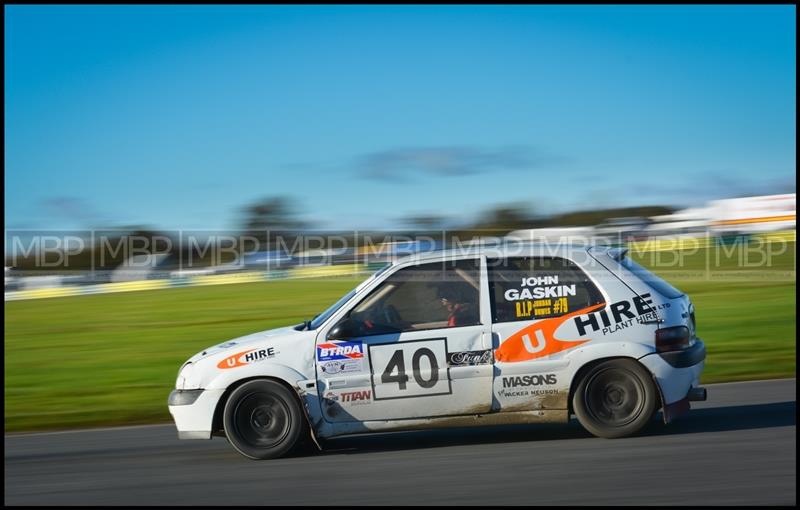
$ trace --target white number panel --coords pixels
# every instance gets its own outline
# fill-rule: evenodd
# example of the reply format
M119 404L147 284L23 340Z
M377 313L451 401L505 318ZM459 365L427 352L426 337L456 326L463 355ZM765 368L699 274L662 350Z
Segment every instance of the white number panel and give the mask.
M369 357L371 369L374 400L380 400L449 394L451 390L447 361L447 338L437 338L373 345L369 345Z

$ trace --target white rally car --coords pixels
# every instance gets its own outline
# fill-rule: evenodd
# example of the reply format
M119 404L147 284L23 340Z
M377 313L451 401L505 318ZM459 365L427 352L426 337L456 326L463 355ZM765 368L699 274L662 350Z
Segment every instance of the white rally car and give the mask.
M284 455L304 436L316 440L354 433L478 425L567 422L572 414L592 434L612 439L637 433L661 408L665 423L689 410L689 400L706 400L706 390L698 386L705 359L705 344L695 336L695 311L689 297L626 257L624 249L601 247L559 247L519 244L512 246L436 252L406 257L379 271L312 320L299 325L252 334L211 347L193 356L182 366L168 403L181 439L205 439L224 434L237 451L250 458L263 459Z

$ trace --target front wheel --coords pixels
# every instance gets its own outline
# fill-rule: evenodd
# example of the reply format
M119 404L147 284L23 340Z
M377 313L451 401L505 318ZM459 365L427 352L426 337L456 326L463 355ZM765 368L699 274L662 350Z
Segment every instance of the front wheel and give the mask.
M657 406L658 396L650 373L641 365L634 360L614 359L599 364L591 368L582 378L573 395L573 408L581 425L595 436L607 438L617 438L632 435L638 432L650 421Z
M254 380L244 384L233 391L225 404L223 419L223 423L226 436L235 449L245 456L254 459L269 459L283 456L295 446L305 424L303 414L294 396L289 389L277 382L268 380Z

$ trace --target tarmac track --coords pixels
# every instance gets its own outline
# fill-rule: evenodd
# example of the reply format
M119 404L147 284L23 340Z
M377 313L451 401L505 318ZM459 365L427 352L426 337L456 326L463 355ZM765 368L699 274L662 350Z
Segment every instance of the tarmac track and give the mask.
M471 505L499 504L746 505L796 505L796 379L777 380L708 385L709 402L695 403L689 416L668 426L655 422L638 437L610 440L591 437L573 419L569 425L509 426L354 436L327 441L325 452L309 451L276 461L251 461L237 454L222 437L207 441L179 441L173 425L163 425L5 436L5 505L256 505L448 504Z

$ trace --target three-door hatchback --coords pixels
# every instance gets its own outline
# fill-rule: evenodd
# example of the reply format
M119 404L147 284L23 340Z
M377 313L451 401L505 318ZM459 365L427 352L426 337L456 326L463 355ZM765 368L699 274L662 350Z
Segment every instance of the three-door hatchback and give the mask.
M612 439L639 432L661 408L665 423L688 411L690 400L706 400L706 390L698 386L705 359L704 343L695 335L695 313L690 298L628 258L624 248L516 245L433 252L404 258L377 272L311 321L299 325L252 334L211 347L192 357L181 367L168 403L181 439L207 439L223 433L238 452L250 458L263 459L284 455L303 437L321 439L356 433L477 425L567 422L573 413L591 434Z

